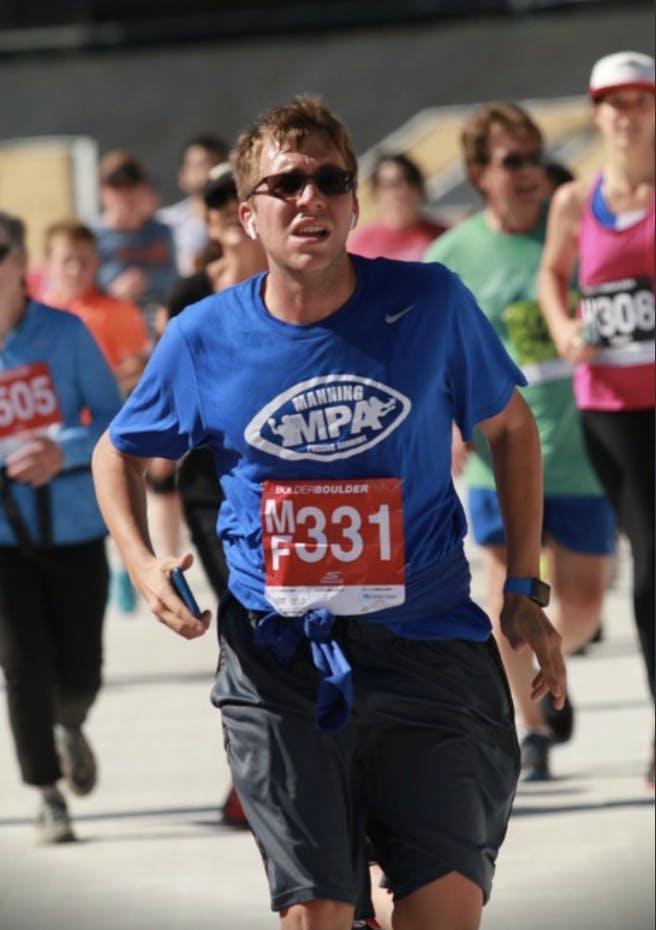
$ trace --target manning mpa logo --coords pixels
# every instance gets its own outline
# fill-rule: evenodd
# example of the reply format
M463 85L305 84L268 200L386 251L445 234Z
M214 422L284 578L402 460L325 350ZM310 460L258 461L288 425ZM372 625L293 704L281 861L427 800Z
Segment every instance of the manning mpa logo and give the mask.
M351 457L376 445L397 428L409 413L412 404L409 399L391 388L373 380L351 375L333 375L313 378L295 385L276 397L252 418L244 433L245 439L252 446L283 459L329 461Z

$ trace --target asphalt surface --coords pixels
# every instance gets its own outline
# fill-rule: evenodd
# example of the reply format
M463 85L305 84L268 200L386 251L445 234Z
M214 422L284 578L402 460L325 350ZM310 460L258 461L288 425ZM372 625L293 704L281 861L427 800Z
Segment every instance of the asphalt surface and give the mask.
M3 930L269 930L278 925L270 910L260 858L250 834L221 826L217 812L230 781L220 739L219 715L208 699L216 657L214 630L196 642L185 642L154 621L143 604L133 616L109 611L106 629L106 683L86 728L100 758L101 776L97 789L90 797L69 799L80 842L56 847L37 847L33 822L36 806L34 791L20 784L5 714L0 715L0 925ZM485 909L482 930L654 930L654 799L643 778L654 726L629 608L629 565L622 545L618 576L605 604L603 640L569 662L570 691L577 710L575 737L570 744L553 749L553 781L519 788L490 903ZM195 565L190 578L202 606L211 605L208 588ZM481 590L480 566L473 552L474 593Z

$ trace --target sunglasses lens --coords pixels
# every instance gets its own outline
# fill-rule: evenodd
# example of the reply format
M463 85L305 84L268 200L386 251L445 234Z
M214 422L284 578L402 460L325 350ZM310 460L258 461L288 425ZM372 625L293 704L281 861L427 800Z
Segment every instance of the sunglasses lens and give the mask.
M8 255L11 250L11 246L7 243L2 243L4 244L0 244L0 261L3 261L6 256Z
M326 195L336 195L345 193L351 189L352 185L352 175L348 172L338 169L329 169L318 171L314 178L314 180L320 192Z
M538 152L534 152L524 155L517 153L511 153L501 160L501 164L504 169L511 171L518 170L526 166L535 166L540 165L542 161L542 155Z
M352 190L353 184L353 174L341 169L328 167L320 170L314 175L307 175L299 171L292 171L270 176L264 179L270 194L283 199L300 194L307 183L311 181L321 193L328 196L342 194Z
M275 196L284 198L298 194L302 189L306 181L306 177L302 172L296 171L291 171L276 175L268 182L268 186L271 193Z

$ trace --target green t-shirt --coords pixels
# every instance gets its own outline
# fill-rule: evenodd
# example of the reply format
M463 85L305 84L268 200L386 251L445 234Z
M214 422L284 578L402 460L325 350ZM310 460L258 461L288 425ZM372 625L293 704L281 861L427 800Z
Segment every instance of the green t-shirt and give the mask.
M522 369L529 383L521 391L536 418L542 450L544 490L548 495L601 495L602 491L585 455L579 412L574 403L571 366L559 357L536 300L536 278L545 236L546 208L537 226L527 233L505 234L490 229L482 210L440 236L426 251L425 261L438 261L455 271L470 290L495 329L511 357ZM476 454L470 456L465 471L465 481L472 487L494 488L494 481L488 446L478 431L475 436Z

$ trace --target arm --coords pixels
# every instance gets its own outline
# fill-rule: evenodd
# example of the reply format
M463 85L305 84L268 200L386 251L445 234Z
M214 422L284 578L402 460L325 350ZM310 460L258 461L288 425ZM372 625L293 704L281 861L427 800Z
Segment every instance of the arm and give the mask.
M592 359L596 350L585 342L581 335L582 322L570 318L568 304L568 291L578 254L578 230L587 192L587 182L576 181L564 185L556 191L550 207L546 237L538 279L538 297L541 309L560 355L574 364Z
M490 446L498 496L503 518L507 544L508 577L537 577L539 573L543 499L539 437L533 416L520 394L515 390L505 408L498 414L477 424ZM500 619L502 631L515 651L529 646L535 654L540 669L532 684L532 699L537 700L550 691L556 707L562 707L566 690L566 674L561 648L561 638L540 607L525 595L505 593Z
M190 640L205 633L210 623L211 611L204 611L200 619L196 620L175 593L169 582L170 570L176 566L186 570L192 563L194 558L189 552L179 559L172 557L158 558L154 553L148 530L144 476L151 460L128 455L116 450L105 431L93 452L92 467L97 498L103 516L133 582L158 620L183 637Z

